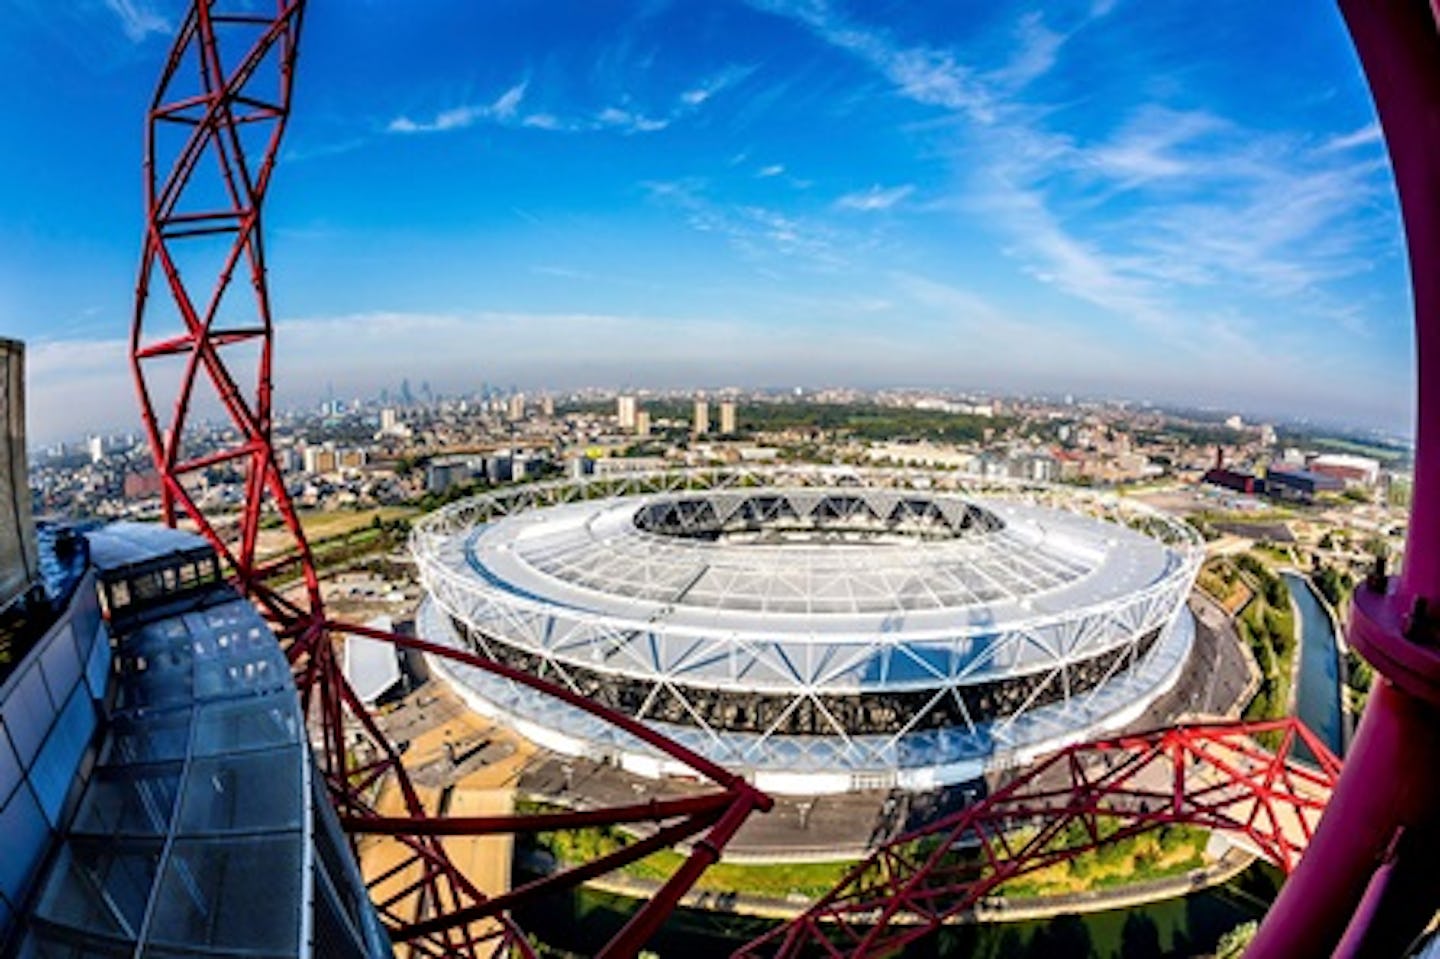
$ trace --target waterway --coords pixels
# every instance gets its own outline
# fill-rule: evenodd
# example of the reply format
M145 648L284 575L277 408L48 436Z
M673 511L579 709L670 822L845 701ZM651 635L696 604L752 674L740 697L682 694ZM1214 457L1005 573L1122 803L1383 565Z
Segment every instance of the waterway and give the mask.
M1297 625L1300 631L1300 658L1296 708L1297 715L1338 756L1342 751L1342 714L1338 648L1331 619L1305 577L1293 572L1284 572L1283 576L1289 588L1299 614Z
M1041 921L949 926L902 951L905 959L930 959L944 956L977 959L1017 959L1062 957L1076 959L1187 959L1212 953L1221 936L1241 923L1260 918L1279 887L1279 871L1257 864L1227 883L1177 898L1137 907L1078 915L1068 914ZM637 906L635 901L585 888L550 899L518 917L522 928L542 931L544 945L585 957L616 932ZM679 908L649 945L648 951L661 959L721 959L774 925L767 921L719 913Z

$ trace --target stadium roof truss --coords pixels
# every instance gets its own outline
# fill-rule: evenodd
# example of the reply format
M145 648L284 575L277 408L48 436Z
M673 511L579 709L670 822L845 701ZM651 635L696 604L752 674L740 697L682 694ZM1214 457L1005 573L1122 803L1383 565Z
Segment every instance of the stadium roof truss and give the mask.
M532 669L574 690L591 692L596 678L646 684L631 712L718 761L752 768L877 770L945 764L1070 740L1172 677L1185 658L1193 628L1180 614L1202 555L1197 535L1186 526L1137 504L1086 491L917 471L819 469L812 467L686 471L552 482L503 490L452 505L416 524L411 544L435 607L422 620L428 637L499 658L519 653ZM745 578L722 575L707 596L696 585L730 560L705 535L734 524L801 523L838 501L824 536L849 536L866 523L882 538L920 514L940 534L899 548L847 549L739 546L759 572ZM1071 555L1041 548L1030 518L1037 514L1062 525L1076 519L1093 539L1097 520L1111 524L1109 543L1129 535L1150 550L1143 576L1106 583L1081 542ZM898 726L859 734L835 714L835 699L865 692L924 694ZM780 697L766 724L743 734L719 726L701 701L718 693ZM962 694L967 686L1027 677L1027 694L993 722L974 715ZM998 586L990 591L948 589L943 605L932 601L936 587L907 591L903 584L977 575ZM507 712L575 731L565 717L510 695ZM814 711L816 736L785 736L796 710ZM828 616L814 614L816 597L843 596ZM788 592L808 597L803 609L769 601ZM491 559L516 566L496 573ZM515 530L490 544L495 530ZM559 534L545 532L552 515Z

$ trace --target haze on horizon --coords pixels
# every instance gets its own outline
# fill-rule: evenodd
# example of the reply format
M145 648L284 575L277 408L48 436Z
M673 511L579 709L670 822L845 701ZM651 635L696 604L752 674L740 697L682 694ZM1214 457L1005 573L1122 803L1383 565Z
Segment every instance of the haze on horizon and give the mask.
M488 383L561 390L584 385L922 386L1126 396L1409 431L1413 387L1410 311L1401 237L1383 144L1338 13L1326 5L1079 0L944 6L776 0L614 4L428 2L420 5L315 0L307 16L295 112L267 208L267 249L277 313L280 403L373 392L407 378L453 393ZM138 425L124 354L141 228L141 135L144 108L183 4L178 0L0 0L0 101L11 132L0 166L0 333L28 341L33 441Z

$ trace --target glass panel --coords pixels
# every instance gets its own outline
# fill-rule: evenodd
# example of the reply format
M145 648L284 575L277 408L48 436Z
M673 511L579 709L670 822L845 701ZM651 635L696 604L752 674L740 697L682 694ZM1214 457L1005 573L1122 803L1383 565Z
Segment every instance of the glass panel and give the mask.
M92 697L98 700L104 697L110 673L111 651L108 635L102 632L96 636L85 670L86 679L90 689Z
M0 892L16 903L24 900L34 873L50 841L51 832L38 804L30 790L22 785L0 811L0 839L3 843L4 854L0 856Z
M182 629L176 630L179 620L166 620L145 629L137 637L132 637L123 645L120 657L120 705L124 708L147 707L153 708L189 702L192 697L192 657Z
M116 765L183 759L187 752L190 733L191 711L187 709L158 714L147 714L142 721L132 717L117 717L112 723L104 762Z
M27 768L33 763L55 712L39 669L33 666L14 680L15 684L3 704L4 720L22 767Z
M194 696L198 699L230 698L261 692L284 690L289 679L283 666L270 656L253 655L245 658L229 657L203 660L196 667Z
M3 717L0 717L0 808L3 806L21 779L22 771L7 734Z
M162 835L167 832L174 807L180 779L180 763L133 767L104 767L97 770L89 785L73 828L76 833Z
M156 876L161 850L160 840L134 842L71 840L64 848L36 909L37 916L60 925L133 939L138 933Z
M197 712L194 754L200 756L214 755L261 747L297 744L299 735L298 712L293 694L282 694L261 699L207 704Z
M67 622L56 633L52 634L40 660L49 687L56 699L63 701L80 679L80 661L75 647L72 624Z
M65 930L35 930L23 941L19 954L22 959L116 959L131 956L131 947L107 943L90 937L83 937Z
M295 955L298 951L301 869L301 840L299 835L241 839L176 841L160 888L148 938L156 943L177 946L243 948Z
M46 814L52 823L57 825L60 813L75 777L82 757L95 731L97 720L94 705L85 688L81 686L74 690L51 730L31 770L31 782Z
M177 831L185 834L212 832L299 828L301 810L300 765L302 754L298 746L276 752L262 752L195 760L187 770L183 806Z

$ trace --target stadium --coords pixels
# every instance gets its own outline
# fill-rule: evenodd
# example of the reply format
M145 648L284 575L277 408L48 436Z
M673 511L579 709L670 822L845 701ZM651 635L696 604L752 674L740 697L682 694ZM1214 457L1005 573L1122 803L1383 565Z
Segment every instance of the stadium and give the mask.
M418 521L410 542L427 592L416 626L426 640L466 649L560 682L589 698L633 716L775 793L810 795L865 789L922 790L963 781L1132 722L1181 676L1196 633L1185 603L1204 551L1189 526L1132 501L1081 489L934 472L799 467L686 471L608 479L586 478L514 487L455 503ZM464 665L431 657L430 668L450 682L473 710L502 719L542 746L656 777L675 771L644 745L575 709Z

